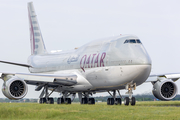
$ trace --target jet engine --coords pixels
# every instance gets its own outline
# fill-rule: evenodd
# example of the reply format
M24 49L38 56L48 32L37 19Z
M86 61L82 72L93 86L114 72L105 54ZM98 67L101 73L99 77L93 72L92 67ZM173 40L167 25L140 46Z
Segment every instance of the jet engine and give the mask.
M153 89L152 92L155 97L161 100L163 100L167 101L173 99L176 95L178 91L177 85L172 81L170 80L166 80L164 81L158 81L153 85Z
M26 93L27 95L28 88L26 82L22 79L15 76L12 77L4 82L3 84L2 91L5 96L10 99L17 100L22 98L25 97Z

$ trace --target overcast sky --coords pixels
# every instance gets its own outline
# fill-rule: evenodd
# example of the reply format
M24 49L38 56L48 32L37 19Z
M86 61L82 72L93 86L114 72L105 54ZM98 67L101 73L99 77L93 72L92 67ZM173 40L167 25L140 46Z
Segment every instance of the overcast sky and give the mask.
M53 0L49 1L41 0L33 1L35 9L45 44L48 51L55 50L66 50L81 46L90 41L101 38L113 36L121 34L132 34L139 37L152 59L152 74L180 72L180 6L180 1L176 0L138 0L72 0ZM0 0L0 16L1 14L0 23L0 60L6 60L26 63L27 59L30 54L30 41L27 5L28 0ZM10 65L6 65L0 62L0 71L21 72L28 72L27 68ZM134 92L136 94L151 92L152 88L151 82L150 84L145 83L137 88ZM37 98L41 92L34 91L34 86L29 86L29 91L25 98ZM1 91L0 93L0 98L4 97ZM180 79L177 84L180 88ZM58 97L57 93L52 95ZM0 81L1 86L4 81ZM99 95L109 95L104 93ZM124 91L122 91L123 95Z

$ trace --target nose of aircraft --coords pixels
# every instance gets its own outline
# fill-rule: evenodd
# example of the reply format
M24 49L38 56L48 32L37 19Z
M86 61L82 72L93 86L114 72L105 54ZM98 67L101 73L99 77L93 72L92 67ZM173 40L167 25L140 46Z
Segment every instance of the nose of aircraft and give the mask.
M136 84L139 85L143 83L148 77L151 71L151 59L145 48L144 49L143 45L139 46L136 46L136 49L134 49L137 54L136 53L137 58L136 56L137 60L136 58L137 62L136 60L137 65L140 65L137 67L137 71L139 71L139 75L137 77L134 81L136 81Z
M134 49L134 54L136 54L136 59L137 61L136 60L137 64L146 65L151 65L151 59L145 48L144 49L143 45L139 46L136 46Z
M141 62L141 64L147 65L151 65L151 59L147 52L143 54L142 53L139 57L139 61Z
M149 55L143 46L139 46L136 52L137 52L137 60L136 58L137 62L136 60L137 66L137 70L138 76L134 79L134 83L135 81L137 85L139 85L143 83L148 77L151 71L151 59Z

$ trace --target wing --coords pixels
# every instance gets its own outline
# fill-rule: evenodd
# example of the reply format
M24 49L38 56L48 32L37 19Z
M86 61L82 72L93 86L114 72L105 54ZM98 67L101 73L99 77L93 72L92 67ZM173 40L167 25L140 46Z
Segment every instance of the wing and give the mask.
M178 80L180 77L180 73L169 73L165 74L160 74L150 75L146 81L147 82L154 82L160 80L166 79L170 79L174 81L174 82Z
M155 97L160 100L164 100L166 101L171 100L177 95L178 91L178 87L175 83L175 81L177 81L180 77L180 73L168 73L166 74L162 74L150 75L148 79L144 82L151 82L153 86L152 92Z
M52 88L52 92L58 88L60 86L71 86L77 84L77 75L75 74L70 73L56 74L41 74L23 73L8 73L2 72L4 73L0 73L0 78L4 80L2 91L3 93L7 98L17 100L23 98L27 93L28 89L27 84L34 85L36 85L36 89L34 90L38 91L42 89L44 86L44 89L41 94L40 97L41 99L46 93L46 98L48 94L48 88Z
M28 90L27 84L34 85L36 86L35 90L38 91L42 89L43 88L42 92L39 97L39 98L43 98L44 94L46 99L47 98L51 95L52 92L72 91L72 89L84 88L84 86L88 86L90 89L92 86L87 79L82 76L80 72L72 70L73 71L62 71L57 73L59 74L44 74L26 73L10 73L0 72L0 78L4 80L2 91L3 93L7 98L17 100L22 98L27 94L27 90ZM51 90L51 92L49 95L48 90ZM87 87L84 89L88 89Z
M0 73L1 77L1 79L3 79L5 81L9 79L9 75L10 76L16 77L22 79L28 84L33 85L38 85L36 86L43 84L47 84L48 82L49 86L61 85L70 86L76 84L77 84L77 75L75 74L69 74L65 73L61 74L40 74L24 73Z

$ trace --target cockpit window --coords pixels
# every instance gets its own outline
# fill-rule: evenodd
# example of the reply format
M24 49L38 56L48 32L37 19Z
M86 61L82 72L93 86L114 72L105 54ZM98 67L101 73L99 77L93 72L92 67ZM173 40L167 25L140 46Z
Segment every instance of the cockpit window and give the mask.
M128 40L127 40L123 43L128 43L130 41Z
M131 44L132 43L136 43L136 41L134 40L129 40Z
M138 39L130 39L128 40L127 40L123 43L140 43L141 45L141 41Z
M141 43L141 42L138 38L136 41L137 43Z

